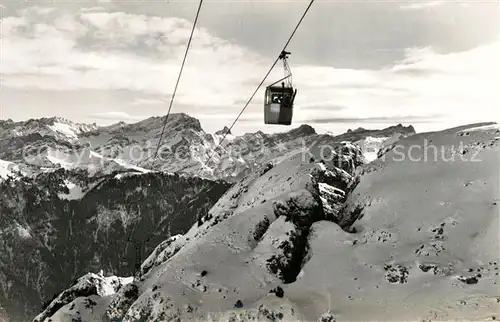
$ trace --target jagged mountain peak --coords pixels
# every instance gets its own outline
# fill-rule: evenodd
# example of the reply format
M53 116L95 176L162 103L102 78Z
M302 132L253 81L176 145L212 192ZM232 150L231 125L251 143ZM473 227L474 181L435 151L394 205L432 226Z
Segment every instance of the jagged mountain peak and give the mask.
M200 121L199 120L184 113L172 113L168 115L167 122L165 129L166 132L173 131L177 131L185 129L190 129L194 130L198 132L203 132ZM109 126L107 127L126 131L129 130L147 130L147 131L160 129L163 128L166 116L155 116L133 123L128 124L120 123Z
M367 130L347 133L339 136L317 134L312 126L304 124L295 128L285 127L282 132L269 134L259 131L238 136L231 134L227 126L212 135L203 131L199 120L184 113L173 113L168 116L167 123L163 132L165 116L155 116L133 123L120 122L109 126L98 127L94 125L79 124L60 117L35 119L10 125L7 131L0 129L0 159L7 161L22 161L23 151L31 151L29 160L30 164L43 167L93 167L92 173L100 174L99 167L104 168L112 165L113 169L128 167L139 167L143 170L158 170L196 174L213 179L237 180L259 165L269 161L276 162L299 152L306 142L312 143L316 139L330 141L350 141L355 142L368 136L389 137L392 133L383 133L377 130ZM409 132L403 128L391 127L385 132ZM222 143L223 133L228 133ZM157 152L158 145L161 149Z
M204 132L204 131L201 126L201 124L199 120L184 113L179 113L175 115L171 122L179 127L187 128L199 132ZM169 123L167 123L168 127Z
M405 133L411 133L415 134L416 133L414 128L412 125L404 126L401 123L397 124L398 125L388 127L382 130L383 131L391 131L389 130L398 131L402 131Z
M24 125L29 126L35 125L44 126L52 126L56 124L65 124L74 127L86 127L88 128L93 126L93 124L88 124L75 122L66 118L57 116L53 116L55 117L44 117L35 119L33 118L28 120L24 122L17 122L20 123L24 123Z
M446 151L448 160L399 159L394 152L387 152L387 157L372 164L351 166L356 158L348 151L334 154L339 160L321 160L321 150L305 160L297 154L280 163L263 165L232 186L207 213L198 220L185 235L166 237L142 264L137 278L114 295L104 296L94 291L87 295L74 294L58 305L60 310L41 313L53 322L76 320L87 322L98 320L139 322L143 320L160 321L170 319L193 321L280 321L445 320L496 320L500 306L498 287L498 187L495 178L500 160L500 126L491 125L480 128L464 128L424 134L399 141L399 146L407 156L416 145L423 147L430 139L443 149L427 151L437 157L438 150ZM469 161L477 156L481 161L471 167ZM462 150L457 150L459 140L466 145Z
M54 116L56 117L43 118L39 119L43 122L47 124L61 123L70 124L75 124L77 123L73 122L66 118L62 117Z
M354 129L348 129L346 133L350 133L352 134L356 133L369 132L389 132L393 131L396 132L396 131L407 134L414 134L416 133L414 128L412 125L404 126L400 123L399 124L381 129L368 129L361 127L359 127L353 130Z
M58 140L74 142L80 138L80 136L96 131L98 127L95 123L93 124L77 123L65 118L59 117L46 118L30 119L26 121L20 121L16 122L8 121L3 123L0 129L0 137L12 138L15 137L27 137L34 134L38 134L44 136L52 137Z
M347 133L352 133L367 131L366 129L362 127L359 127L355 129L354 130L350 129L347 130Z
M311 126L307 124L303 124L298 127L289 131L288 133L292 135L311 135L316 134L316 133L315 129Z
M11 119L6 119L4 120L0 119L0 126L13 124L15 122Z

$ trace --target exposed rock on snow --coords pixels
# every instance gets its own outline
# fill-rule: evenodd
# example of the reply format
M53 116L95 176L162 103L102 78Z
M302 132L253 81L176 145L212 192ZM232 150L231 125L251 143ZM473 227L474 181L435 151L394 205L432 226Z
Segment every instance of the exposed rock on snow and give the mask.
M107 314L110 302L127 303L113 317L127 321L210 321L289 320L314 321L467 319L478 320L495 317L500 308L500 294L498 290L498 239L500 142L494 139L496 129L486 128L460 136L461 131L474 126L467 126L439 132L426 133L403 138L393 150L387 150L383 157L360 167L357 149L346 144L346 151L336 154L338 163L322 161L316 148L307 159L297 156L255 172L236 184L184 235L168 240L158 247L144 263L133 296L125 297L120 292L111 296L95 296L94 317ZM428 154L429 159L397 159L397 151L408 155L411 147L423 147L425 141L436 144L438 155ZM52 315L51 322L66 321L70 315L63 309ZM79 319L89 321L89 310L81 307ZM337 211L329 217L326 205Z
M68 180L65 180L64 183L65 187L68 189L68 193L63 193L58 195L60 199L75 200L80 199L84 196L84 192L83 188L76 184Z
M359 148L351 145L344 155L338 155L346 169L337 169L331 165L311 163L300 154L282 163L273 166L268 164L233 186L214 206L207 215L201 218L185 235L172 237L159 245L143 263L138 281L139 295L126 311L121 310L124 321L155 320L168 320L177 318L183 320L198 320L202 318L245 320L253 318L277 320L295 319L301 316L294 304L289 302L282 285L292 283L296 280L305 262L310 259L308 237L312 223L327 219L323 209L327 206L320 198L328 184L320 181L339 182L345 188L352 175L353 164L358 164L361 157ZM52 321L58 321L68 315L63 310L52 316ZM115 298L103 297L99 303L111 301L122 301ZM339 201L330 200L332 208ZM340 193L338 188L331 187L336 193Z
M0 306L0 322L8 322L13 321L7 316L7 312L2 308L4 307Z
M116 179L114 174L90 178L88 172L60 169L53 172L43 173L33 178L23 177L16 181L0 181L0 239L2 243L0 254L0 304L7 312L11 321L25 321L33 318L53 295L68 287L74 279L90 271L104 270L119 275L131 275L158 243L173 235L184 233L196 222L198 217L203 216L229 187L227 183L160 173L150 173L130 175L124 174L122 178Z
M18 177L22 175L19 173L19 166L12 162L1 160L0 161L0 181L3 180L9 179L9 178L13 179L17 179Z
M134 278L120 278L115 276L105 277L100 274L90 273L80 278L79 278L75 284L55 298L42 313L35 317L34 322L39 322L43 321L48 317L52 316L55 312L68 306L68 304L73 303L72 305L69 305L69 312L76 307L74 300L81 297L87 298L86 302L86 309L92 309L97 303L89 298L95 295L101 297L110 296L114 294L124 286L132 282Z
M396 126L387 128L383 130L377 131L361 129L356 130L350 133L350 136L361 137L356 140L352 140L362 149L366 162L371 162L382 155L388 150L392 148L392 145L402 138L416 134L415 129L411 126L405 127L400 124Z
M333 310L341 320L382 319L391 318L401 320L430 318L436 311L439 318L451 320L466 318L475 321L494 314L500 307L492 300L499 296L497 284L499 279L493 264L498 256L498 220L499 208L494 204L499 195L498 177L500 160L499 144L489 146L495 131L490 129L476 132L465 138L457 135L473 125L440 132L419 134L400 140L396 146L407 156L402 161L396 152L388 151L384 157L365 166L359 183L350 194L346 206L340 215L340 224L346 230L355 230L356 234L346 235L333 225L321 227L321 234L311 241L314 257L304 266L304 277L294 284L294 289L284 289L289 298L295 290L297 297L303 298L307 291L331 294ZM452 151L461 145L477 147L462 158L451 158ZM341 276L353 276L331 284L321 267L325 267ZM426 160L423 151L411 147L423 147L425 142L432 142L438 149L428 149ZM481 304L477 307L460 305L461 301L471 300ZM350 259L337 260L348 250ZM331 245L334 240L340 241L334 249L322 245ZM308 304L325 296L318 294ZM420 153L413 152L413 159L408 158L411 149ZM345 245L341 240L352 240ZM353 300L346 298L349 293ZM437 159L432 152L437 151Z

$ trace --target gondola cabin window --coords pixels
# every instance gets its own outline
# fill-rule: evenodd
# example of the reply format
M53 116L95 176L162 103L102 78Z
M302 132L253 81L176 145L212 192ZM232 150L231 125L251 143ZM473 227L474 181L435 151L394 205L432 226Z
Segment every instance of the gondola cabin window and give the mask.
M272 103L281 104L282 100L282 95L278 94L272 94Z

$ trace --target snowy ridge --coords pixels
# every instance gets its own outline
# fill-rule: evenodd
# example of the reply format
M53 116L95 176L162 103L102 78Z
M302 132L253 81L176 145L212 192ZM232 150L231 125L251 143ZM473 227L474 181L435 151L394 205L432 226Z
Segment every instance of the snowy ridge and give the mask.
M134 277L122 278L114 276L104 277L102 273L98 274L90 273L78 279L75 284L55 298L42 313L37 316L33 321L43 321L54 312L61 310L66 312L71 315L73 310L78 309L82 303L86 305L81 307L92 308L94 303L90 298L78 304L78 308L76 304L71 305L67 305L80 297L90 297L94 295L101 297L110 296L114 294L124 286L132 282Z
M68 193L62 193L58 194L59 198L69 200L74 200L81 199L84 195L84 188L68 180L65 180L64 182L67 189L68 189Z
M481 131L500 130L500 124L495 123L493 124L484 125L466 129L459 131L459 133L472 132Z
M22 122L8 122L2 123L11 134L20 137L38 133L44 136L51 136L58 139L72 141L77 140L80 136L97 130L98 126L94 124L85 124L75 123L69 120L59 117L54 117L50 118L32 119ZM8 133L2 133L1 128L0 127L0 138Z
M429 155L428 160L414 161L408 160L400 161L391 150L385 154L383 160L378 160L364 168L360 182L351 194L340 220L341 226L346 230L356 230L357 234L349 236L334 227L318 227L317 250L325 255L335 256L349 249L355 265L347 265L341 261L329 262L318 256L316 262L309 267L311 274L321 274L321 265L328 265L340 274L355 272L356 280L333 289L333 285L327 287L334 298L331 309L342 319L355 320L367 318L363 313L369 311L372 317L383 317L384 312L373 309L391 307L390 317L398 319L492 320L498 317L500 294L498 290L498 217L499 187L495 179L498 175L500 160L500 144L493 139L498 130L487 128L464 137L462 133L472 125L446 131L417 135L397 142L406 149L432 141L443 156ZM352 241L352 246L337 247L334 252L321 246L336 231L336 239L347 239ZM309 288L320 287L311 279L297 285L297 291L309 281ZM349 292L351 298L341 301L341 291ZM375 278L380 272L385 279ZM456 151L462 144L465 149ZM324 280L325 274L317 280ZM377 293L385 296L377 298Z
M34 172L38 172L40 169L33 169L25 164L2 160L0 158L0 183L4 180L10 179L14 181L17 181L26 176L31 176Z
M174 236L160 244L143 263L137 285L140 293L111 299L104 297L100 303L111 302L129 303L128 308L120 311L124 321L137 321L143 318L160 321L175 317L185 320L197 320L209 317L218 320L242 312L230 310L240 302L249 307L244 316L254 316L259 319L267 315L279 317L297 318L297 311L290 303L287 310L283 310L283 302L274 308L265 299L268 293L283 283L293 281L299 273L302 258L306 257L308 227L315 221L326 219L321 202L322 196L331 194L319 188L321 180L326 182L321 187L340 182L347 186L345 169L337 171L332 165L311 163L300 154L275 166L266 165L234 186L183 236ZM358 163L359 148L352 146L355 150L345 154L344 158L353 158L345 164L349 170L353 161ZM52 316L51 321L64 320L68 316L63 309ZM108 307L101 313L110 317L109 312L115 317L118 311L113 307ZM270 294L271 303L277 296ZM337 193L341 192L331 187Z
M95 126L91 126L83 124L75 124L70 121L62 119L56 119L51 125L47 125L47 127L61 137L70 140L75 140L79 138L79 135L89 132L95 131L98 128Z
M344 141L355 142L368 136L375 137L388 137L396 133L407 135L414 133L412 128L406 128L400 125L381 130L359 130L337 136L326 134L317 134L313 128L307 125L303 125L284 133L266 134L261 132L249 133L239 136L232 135L227 127L213 134L205 133L198 120L182 113L173 113L169 119L158 156L153 160L158 145L163 124L162 117L154 117L132 124L119 123L110 126L100 127L93 124L79 124L60 118L36 119L23 122L0 122L0 159L20 163L29 164L40 170L44 168L86 169L96 175L104 174L116 170L129 169L142 172L149 170L193 174L198 174L209 179L224 179L234 183L268 162L277 163L287 159L315 142L319 144ZM209 162L209 155L213 156Z
M100 175L112 173L114 171L130 170L135 172L146 173L150 171L146 169L130 164L123 160L119 159L105 157L94 151L88 148L83 148L76 151L68 151L52 148L50 148L35 157L27 159L28 163L33 164L44 165L50 169L63 168L67 170L78 169L84 169L88 171L90 175Z
M109 321L116 319L126 322L149 320L213 321L286 320L312 321L407 320L495 320L500 310L498 236L500 191L497 182L500 160L500 142L495 139L500 130L488 128L465 135L460 131L474 126L466 126L443 131L409 136L397 142L405 149L432 140L446 156L432 161L397 160L390 149L382 157L364 166L359 161L360 150L354 145L344 144L346 150L334 161L322 161L317 151L311 151L314 157L304 159L299 154L278 164L264 166L237 183L183 236L176 236L160 244L143 263L138 279L113 296L93 296L92 316ZM51 316L51 322L67 321L70 317L88 322L91 310L80 306L77 312L60 309ZM89 297L82 297L72 303L79 303ZM471 161L476 156L481 162Z
M0 180L2 179L15 178L16 176L16 174L10 169L15 168L15 167L14 163L8 161L0 160Z
M392 144L393 144L405 136L405 135L401 133L397 133L392 136L388 137L374 137L368 136L361 140L355 142L360 146L363 151L363 154L367 163L371 162L378 158L381 153L381 151L385 151Z

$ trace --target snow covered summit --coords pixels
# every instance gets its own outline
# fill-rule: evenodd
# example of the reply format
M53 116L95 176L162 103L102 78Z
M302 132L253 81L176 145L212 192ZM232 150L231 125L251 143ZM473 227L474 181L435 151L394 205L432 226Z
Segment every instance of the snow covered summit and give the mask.
M286 321L421 320L446 319L497 320L500 306L498 248L500 133L499 127L478 125L410 136L386 147L377 160L363 166L359 160L360 150L350 143L326 157L314 146L305 159L300 153L276 165L264 166L235 185L184 236L176 236L161 243L142 264L141 273L136 280L112 295L103 296L96 293L59 304L57 312L44 313L36 321L169 321L249 321ZM82 304L87 297L95 303L89 307Z
M376 144L367 144L367 160L371 160L376 156L378 149L384 145L389 137L399 137L414 134L414 129L397 126L379 130L366 130L342 134L338 136L319 134L309 125L302 125L283 133L267 134L262 132L250 133L238 136L233 135L227 127L213 134L205 132L197 119L183 113L173 113L166 119L162 117L151 117L135 123L127 124L122 122L108 126L99 127L94 124L80 124L58 117L28 120L23 122L0 121L0 159L15 163L11 168L16 165L29 165L29 173L36 174L40 172L61 168L70 169L86 169L96 176L106 174L116 170L132 170L142 172L150 170L194 174L210 179L223 179L234 183L267 162L277 162L316 142L347 141L357 142L364 149L364 143L356 141L375 136L378 140ZM158 143L161 143L157 153Z

